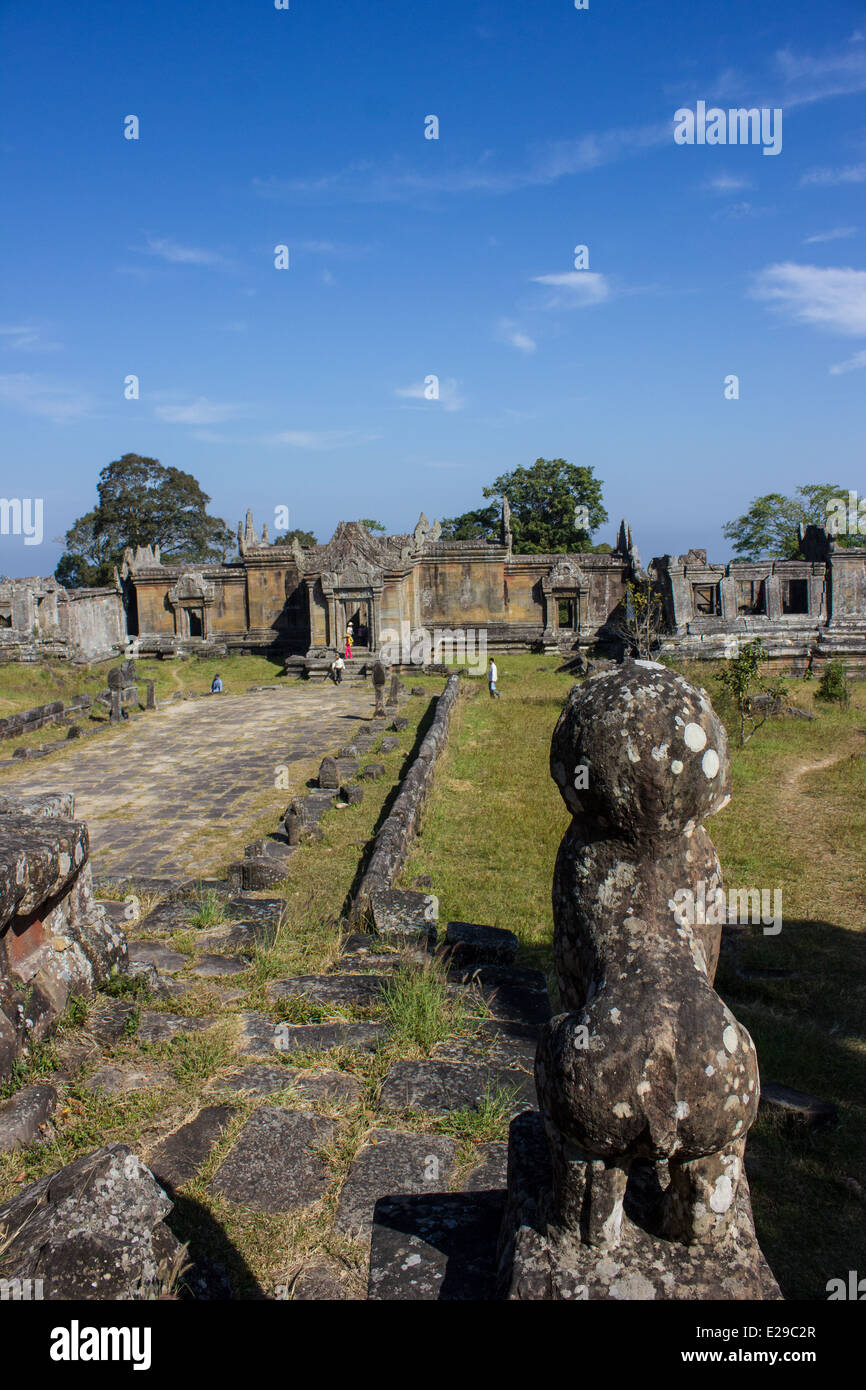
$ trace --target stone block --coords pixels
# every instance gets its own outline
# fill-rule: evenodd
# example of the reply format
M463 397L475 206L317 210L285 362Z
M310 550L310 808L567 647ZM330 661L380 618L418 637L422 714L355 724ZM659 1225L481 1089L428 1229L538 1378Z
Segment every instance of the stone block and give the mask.
M313 1113L264 1106L255 1110L209 1186L211 1191L233 1203L255 1211L274 1213L292 1211L309 1204L322 1196L329 1180L329 1170L318 1152L332 1140L336 1131L335 1122Z

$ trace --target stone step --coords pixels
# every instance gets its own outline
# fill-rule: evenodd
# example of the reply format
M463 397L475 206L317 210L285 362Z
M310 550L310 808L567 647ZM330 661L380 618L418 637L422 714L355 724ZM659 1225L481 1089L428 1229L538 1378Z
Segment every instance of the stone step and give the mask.
M381 1107L393 1110L415 1110L438 1115L459 1111L476 1111L482 1108L486 1098L504 1094L508 1096L508 1118L537 1105L533 1078L524 1071L495 1067L482 1063L452 1062L429 1058L397 1061L389 1070L381 1087L379 1101Z
M432 948L436 943L438 914L438 899L433 895L407 890L381 889L373 892L370 897L370 910L374 932L390 944L415 944L426 942Z
M545 976L542 972L514 966L481 965L474 967L451 967L448 972L449 982L469 987L479 993L486 1001L495 1019L528 1026L544 1024L550 1018L550 1007Z
M257 1064L247 1067L226 1077L217 1077L211 1085L214 1091L257 1096L265 1096L288 1090L305 1103L331 1102L335 1101L349 1105L355 1104L360 1100L363 1090L362 1083L350 1073L325 1069L294 1068L287 1066Z
M508 930L491 926L455 921L447 924L445 940L450 962L455 967L476 966L482 964L513 965L518 955L519 941L516 935Z
M805 1128L818 1128L835 1123L838 1119L838 1110L833 1103L778 1083L767 1082L761 1084L760 1110Z

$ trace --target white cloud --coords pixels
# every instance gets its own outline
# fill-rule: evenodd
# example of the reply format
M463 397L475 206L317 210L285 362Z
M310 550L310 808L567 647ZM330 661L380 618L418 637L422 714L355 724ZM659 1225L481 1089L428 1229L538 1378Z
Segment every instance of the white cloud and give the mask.
M86 394L78 392L71 386L49 383L28 374L0 375L0 401L27 413L48 418L55 423L62 424L94 414L92 401Z
M818 185L823 186L830 186L861 183L866 181L866 163L838 168L820 168L812 170L801 176L800 186Z
M395 395L408 399L415 399L423 401L425 405L440 405L444 411L450 413L461 410L466 402L459 393L458 384L454 377L443 380L439 378L438 397L428 399L427 392L428 388L425 382L395 389Z
M821 243L850 237L856 234L858 228L852 227L839 227L823 233L816 234L804 240L804 244L810 244Z
M173 405L169 404L156 406L154 412L163 422L193 425L205 425L221 423L245 413L246 408L240 404L211 402L206 397L199 397L189 403Z
M336 282L332 273L326 268L322 270L321 275L322 282L329 287L334 286Z
M831 374L840 374L866 367L866 350L857 353L851 358L841 363L831 366L829 370Z
M769 303L797 321L849 336L866 335L866 272L849 268L822 268L788 262L769 266L759 273L753 292L756 297Z
M39 328L27 325L17 325L13 326L0 326L0 338L8 340L3 344L9 349L18 351L35 352L54 352L62 349L62 344L43 340Z
M533 282L562 290L563 294L554 296L548 303L548 307L565 307L574 308L585 307L605 301L611 296L611 287L606 277L598 272L584 271L570 271L533 277Z
M313 451L329 451L335 449L359 445L374 441L379 436L372 434L363 435L356 432L335 430L325 431L311 431L287 430L268 437L264 442L275 445L282 445L294 448L301 448Z
M754 187L754 182L747 178L728 175L721 175L707 181L703 186L708 190L721 193L729 193L744 190Z
M512 320L502 319L498 326L498 335L500 339L516 349L528 354L534 353L538 347L535 340L516 325Z
M145 247L130 248L141 253L155 256L171 264L180 264L206 266L224 266L230 263L220 253L201 248L182 245L170 238L158 238L148 237Z

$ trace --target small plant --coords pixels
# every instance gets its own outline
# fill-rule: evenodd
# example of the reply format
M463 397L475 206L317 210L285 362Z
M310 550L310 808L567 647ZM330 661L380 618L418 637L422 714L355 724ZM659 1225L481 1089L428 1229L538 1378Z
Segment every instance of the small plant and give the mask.
M101 993L111 998L131 998L141 1004L148 1002L153 994L144 975L128 975L117 972L115 967L110 978L101 988Z
M851 695L850 688L843 663L839 659L828 663L823 671L815 698L826 702L839 703L844 709L849 706Z
M174 1039L171 1045L171 1070L174 1077L181 1084L207 1079L230 1059L230 1049L224 1037L195 1033L197 1034L183 1034Z
M90 1011L90 1002L85 996L72 994L68 1000L66 1014L66 1020L70 1027L83 1026L87 1022Z
M441 1124L442 1131L460 1140L476 1143L489 1142L502 1139L510 1117L514 1111L519 1087L506 1087L488 1082L483 1095L475 1108L452 1112Z
M208 890L199 895L199 904L197 909L190 918L190 922L193 927L200 928L212 927L221 924L225 919L225 908L224 901L216 891Z
M419 1048L426 1053L436 1044L464 1027L468 1017L463 1000L449 993L442 966L437 962L432 961L422 967L402 966L382 991L382 1000L389 1028L395 1040Z
M767 718L766 707L761 718L755 719L754 698L758 691L758 676L761 668L769 658L760 638L743 646L737 656L730 658L718 675L718 682L733 700L739 720L739 746L743 747ZM777 695L779 692L770 692L765 689L765 693ZM753 727L746 731L748 721Z

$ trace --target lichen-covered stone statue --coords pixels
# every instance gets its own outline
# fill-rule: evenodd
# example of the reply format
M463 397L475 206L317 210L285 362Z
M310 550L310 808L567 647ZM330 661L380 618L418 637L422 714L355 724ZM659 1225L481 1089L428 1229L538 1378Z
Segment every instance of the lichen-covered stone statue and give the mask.
M537 1050L536 1079L552 1165L550 1199L538 1208L535 1232L523 1231L514 1248L511 1297L764 1298L780 1296L756 1242L743 1160L746 1135L757 1114L760 1086L753 1040L713 989L722 923L706 923L682 904L713 901L721 883L720 865L703 821L729 801L730 777L726 733L706 694L660 664L631 660L574 688L557 725L551 747L551 772L573 818L560 846L554 875L555 963L562 1012L544 1027Z

